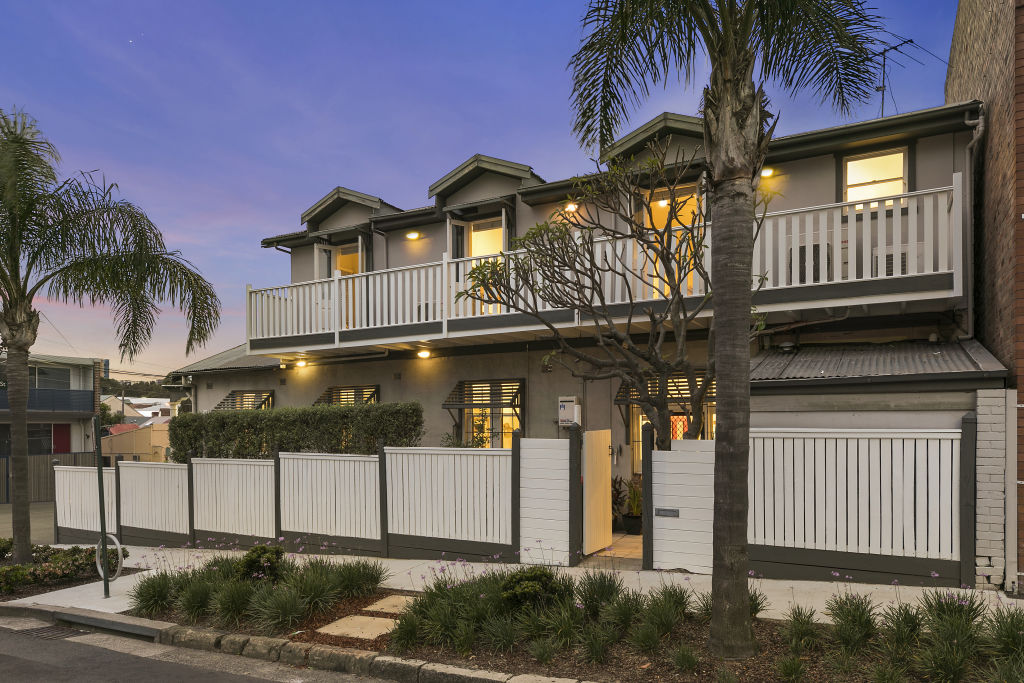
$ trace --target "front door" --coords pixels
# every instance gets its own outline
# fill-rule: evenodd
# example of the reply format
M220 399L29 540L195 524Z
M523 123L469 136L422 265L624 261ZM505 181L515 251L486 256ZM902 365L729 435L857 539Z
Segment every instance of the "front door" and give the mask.
M611 430L597 430L584 432L582 459L583 491L583 554L588 555L608 547L612 545L611 458Z

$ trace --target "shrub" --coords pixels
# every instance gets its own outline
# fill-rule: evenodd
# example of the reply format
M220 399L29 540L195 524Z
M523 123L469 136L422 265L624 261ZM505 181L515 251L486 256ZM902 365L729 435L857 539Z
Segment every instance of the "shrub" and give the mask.
M805 674L805 667L802 659L794 654L781 659L777 662L777 669L779 674L779 678L784 681L801 681Z
M282 567L282 559L284 555L284 550L282 546L276 545L267 546L257 545L246 552L237 565L237 577L248 580L263 579L275 581L280 578Z
M640 592L629 590L624 590L611 602L605 605L601 613L601 620L613 628L620 635L630 629L639 619L644 609L646 599Z
M710 591L697 594L694 607L694 615L697 620L706 623L710 621L712 612L712 599Z
M817 649L821 643L820 633L814 621L815 609L793 606L786 616L785 637L793 655L799 655L804 652Z
M525 605L548 605L558 601L565 600L572 596L572 584L560 580L551 569L541 566L530 567L513 571L503 580L501 588L502 596L512 607L521 607Z
M185 462L190 454L199 457L226 458L268 458L273 451L375 454L381 441L388 446L414 446L419 444L423 430L423 411L419 403L403 403L377 403L348 406L321 405L297 408L277 408L269 410L212 411L204 413L187 413L174 417L169 424L169 440L175 462Z
M92 576L96 577L95 549L91 547L56 548L48 545L32 545L33 559L32 564L16 565L7 565L0 567L0 593L8 593L26 585L40 585L55 584ZM109 549L107 557L108 566L112 572L116 566L117 558L115 549ZM128 550L122 549L122 557L128 557Z
M994 651L999 657L1006 658L1024 659L1024 610L999 604L988 618L988 636Z
M339 596L343 598L363 597L373 594L390 575L385 566L380 561L362 560L340 563L329 563L334 580Z
M171 608L174 598L172 591L173 582L171 575L163 571L159 571L141 578L130 591L129 599L132 610L142 616L147 617L156 616L167 612Z
M1020 657L1011 657L1007 658L997 658L989 672L988 680L992 683L1006 683L1012 681L1024 681L1024 658Z
M6 560L10 555L12 551L13 547L13 538L0 538L0 561Z
M695 670L699 663L699 659L692 649L684 643L680 643L678 647L672 652L672 664L680 673L689 673Z
M922 616L920 611L917 607L903 603L898 603L886 607L881 614L880 633L882 640L882 646L890 660L896 663L904 662L919 639L922 627Z
M307 607L295 588L287 584L280 584L272 587L268 584L256 592L252 600L250 611L256 622L257 627L267 633L278 633L287 631L294 628L305 616Z
M868 596L854 593L842 593L831 596L826 603L826 613L833 621L833 632L840 645L846 652L853 654L861 650L874 637L876 630L876 607Z
M675 604L663 598L656 597L651 599L648 605L644 619L644 623L654 627L659 636L664 636L671 632L683 619L684 614Z
M563 648L570 647L575 639L578 632L584 621L583 610L567 601L561 601L541 614L545 630L556 645Z
M178 595L176 605L178 609L190 623L195 623L208 611L214 591L214 585L207 580L197 579L186 584Z
M602 608L616 599L623 589L622 581L617 572L592 571L588 570L579 578L576 588L577 597L589 619L597 619Z
M459 655L468 656L471 652L476 640L476 626L474 622L465 620L460 620L457 624L454 630L452 641L455 650Z
M315 615L324 613L334 605L338 594L338 589L328 561L314 559L308 562L288 578L287 583L295 590L306 606L308 614Z
M632 631L630 631L629 640L632 645L641 652L649 655L656 652L660 644L660 634L657 628L649 622L643 622Z
M920 601L925 621L930 625L944 620L951 617L974 624L978 623L986 613L985 603L975 591L929 590L924 593Z
M398 653L406 652L417 644L420 634L420 619L417 615L407 612L399 616L391 633L390 646Z
M984 601L974 592L934 591L925 591L921 601L923 618L926 629L921 645L918 649L917 664L921 672L930 680L945 681L960 681L971 671L975 659L980 652L982 643L981 623L985 613Z
M557 647L550 639L544 638L532 640L527 647L529 654L539 663L545 665L549 664L557 651Z
M456 630L461 622L459 611L452 603L445 601L435 601L427 607L422 623L422 629L424 638L429 644L440 647L452 646L455 641Z
M585 660L597 664L604 664L607 660L609 648L614 640L613 635L605 625L591 623L584 628L580 636L580 642Z
M750 616L755 619L764 611L768 608L769 604L766 594L758 588L748 588L750 610Z
M229 580L237 577L239 570L239 562L236 558L225 556L220 556L207 561L203 566L203 570L211 579L218 580Z
M519 631L515 619L509 615L495 615L484 621L482 625L482 634L484 641L488 643L494 652L500 654L510 653L516 644Z
M520 638L526 641L531 641L543 637L545 633L545 625L542 620L540 611L536 608L532 607L527 607L516 612L515 615L517 632Z
M211 610L217 622L226 627L237 627L246 614L254 592L253 585L249 581L231 580L223 582L219 585L211 600Z
M890 661L878 662L871 671L870 680L874 683L901 683L905 678L905 670L895 663Z

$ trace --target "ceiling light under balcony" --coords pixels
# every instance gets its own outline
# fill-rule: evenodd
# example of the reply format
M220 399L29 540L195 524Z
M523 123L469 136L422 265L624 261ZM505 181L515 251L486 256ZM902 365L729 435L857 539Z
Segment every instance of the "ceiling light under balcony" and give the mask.
M658 206L663 208L668 206L668 200L664 199L657 201Z
M410 240L416 240L421 237L421 233L417 231L411 231L406 233L405 237Z
M287 367L286 363L282 360L279 364L279 368L282 369L286 369Z
M295 363L296 367L297 367L301 368L306 366L307 362L304 360L300 360Z
M774 173L774 169L770 167L763 167L761 171L761 177L766 178L771 177Z
M423 349L418 351L416 355L420 358L422 359L426 359L430 357L431 356L431 352L427 349Z

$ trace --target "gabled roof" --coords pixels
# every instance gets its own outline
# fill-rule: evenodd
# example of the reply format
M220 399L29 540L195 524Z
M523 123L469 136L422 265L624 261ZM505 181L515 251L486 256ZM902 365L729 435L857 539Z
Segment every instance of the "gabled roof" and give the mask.
M667 135L679 135L703 140L703 120L697 117L665 112L618 139L601 152L601 159L605 160L626 154L634 153L646 145L650 140Z
M537 183L544 183L543 179L533 172L530 166L479 154L475 154L429 187L429 198L438 195L447 195L463 187L484 173L491 172Z
M311 229L317 224L335 212L347 203L361 204L373 210L379 210L383 208L389 208L399 212L398 208L377 197L339 186L330 191L302 214L301 223L309 225Z
M277 367L280 361L275 359L262 356L248 355L246 343L237 346L192 363L174 371L169 374L190 374L211 371L240 370L269 369Z

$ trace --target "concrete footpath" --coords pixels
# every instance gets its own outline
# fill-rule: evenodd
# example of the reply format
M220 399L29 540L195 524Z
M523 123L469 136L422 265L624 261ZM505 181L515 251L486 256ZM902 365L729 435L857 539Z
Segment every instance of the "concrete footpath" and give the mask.
M827 599L838 591L851 591L869 595L879 605L897 602L915 602L926 589L920 586L863 584L852 581L790 581L751 578L751 583L766 594L769 605L761 617L781 619L793 605L815 608L818 618L825 621L823 613ZM379 560L391 572L384 587L399 590L420 591L437 577L457 581L502 567L522 566L493 563L472 563L459 560L409 560L385 558ZM103 598L101 581L11 601L7 604L38 604L62 607L75 607L113 613L129 610L129 594L132 588L146 573L140 572L122 577L110 584L111 598ZM242 552L211 549L129 547L129 557L125 562L126 566L151 570L181 570L200 566L208 560L219 555L240 556ZM696 592L711 591L711 576L672 572L624 570L612 568L601 571L617 571L627 588L648 592L666 584L685 585ZM1001 602L1019 603L997 591L979 591L991 607ZM296 554L289 556L299 561L314 557L322 557L338 561L366 559L358 556ZM572 576L579 576L588 570L580 568L561 569Z

